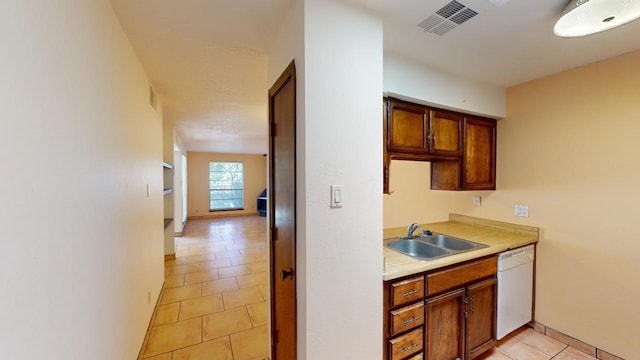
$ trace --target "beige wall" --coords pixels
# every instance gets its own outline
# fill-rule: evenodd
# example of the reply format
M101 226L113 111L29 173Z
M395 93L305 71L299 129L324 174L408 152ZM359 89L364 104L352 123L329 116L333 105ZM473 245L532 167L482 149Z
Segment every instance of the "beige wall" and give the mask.
M187 161L188 217L194 217L225 216L243 214L257 214L257 210L256 197L266 188L267 164L267 157L261 155L247 154L235 154L192 152L187 152ZM209 161L219 161L242 162L244 165L244 210L240 211L209 212Z
M423 223L446 221L453 210L453 198L450 191L430 191L430 162L392 160L390 168L390 194L383 196L384 213L383 228L405 227L414 222Z
M0 148L4 155L2 164L0 216L3 225L0 246L0 281L2 285L0 335L3 359L136 359L164 279L162 227L162 111L155 112L149 104L149 81L108 1L57 0L53 1L13 1L0 12L0 41L3 53L0 57L0 101L3 129L0 133ZM147 184L152 192L147 197Z
M638 337L640 290L640 229L638 225L640 197L640 169L637 144L640 128L640 50L629 54L509 88L507 94L507 117L498 123L498 190L486 197L482 208L471 208L471 194L455 194L455 211L542 227L537 270L538 291L536 300L537 319L549 326L627 359L636 358L640 352ZM529 204L530 217L526 220L512 216L514 204Z
M296 62L297 103L296 226L297 358L301 360L340 359L350 356L362 359L381 359L379 343L382 336L382 289L380 279L383 262L380 242L371 240L382 238L382 202L380 173L382 137L380 125L382 82L382 20L350 3L346 4L342 1L307 0L293 2L290 15L284 20L282 29L269 53L270 85L294 57ZM343 185L343 208L330 208L330 188L332 184Z
M640 50L625 55L519 85L507 90L507 118L498 121L497 190L474 192L441 192L428 190L428 172L421 163L403 164L397 161L392 162L391 189L394 193L384 198L384 227L404 226L410 222L442 218L442 209L452 209L452 212L540 227L542 231L538 251L536 311L537 320L560 331L624 358L633 359L640 353L637 325L640 321L640 312L637 307L640 300L640 229L638 225L640 197L640 169L637 146L640 127ZM517 204L529 205L530 218L522 218L513 216L513 207ZM482 207L472 207L472 195L482 195Z

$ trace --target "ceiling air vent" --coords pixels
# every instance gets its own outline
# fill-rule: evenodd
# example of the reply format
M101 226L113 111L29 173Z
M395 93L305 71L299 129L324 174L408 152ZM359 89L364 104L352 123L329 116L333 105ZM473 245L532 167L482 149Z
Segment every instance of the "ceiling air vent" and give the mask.
M477 12L454 0L445 5L420 23L417 26L421 28L426 32L434 33L441 36L452 30L477 15Z

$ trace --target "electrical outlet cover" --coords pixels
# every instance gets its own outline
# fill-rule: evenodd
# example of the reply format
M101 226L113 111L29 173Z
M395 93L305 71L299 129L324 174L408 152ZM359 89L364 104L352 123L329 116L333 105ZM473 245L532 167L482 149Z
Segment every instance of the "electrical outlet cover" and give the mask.
M473 196L473 206L477 207L480 206L481 206L481 196L475 195L477 196Z

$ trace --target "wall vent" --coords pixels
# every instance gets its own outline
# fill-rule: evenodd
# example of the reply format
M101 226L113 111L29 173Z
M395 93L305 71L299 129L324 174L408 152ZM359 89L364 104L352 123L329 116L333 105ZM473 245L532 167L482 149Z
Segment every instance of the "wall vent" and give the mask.
M441 8L424 20L416 25L421 28L426 32L434 33L441 36L466 22L478 14L477 12L454 0L453 0Z
M157 96L153 88L150 85L149 90L149 103L153 109L157 111Z

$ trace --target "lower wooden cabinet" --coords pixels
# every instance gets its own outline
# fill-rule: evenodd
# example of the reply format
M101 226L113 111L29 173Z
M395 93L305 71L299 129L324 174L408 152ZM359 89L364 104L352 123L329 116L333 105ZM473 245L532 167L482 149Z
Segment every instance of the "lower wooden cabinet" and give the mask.
M496 288L497 282L494 277L475 284L446 293L427 300L426 309L426 359L432 360L449 359L473 359L492 347L496 340L495 330L496 308Z
M426 311L427 316L426 335L426 359L460 359L464 358L464 335L465 313L465 289L459 289L427 300Z
M467 287L467 301L468 299L467 309L466 345L468 353L467 359L473 359L491 348L495 344L496 340L497 292L497 282L496 278L493 278L471 285Z
M497 256L492 256L470 261L443 269L423 273L384 283L385 299L385 335L384 356L385 360L415 360L419 359L432 360L472 360L491 348L496 342L497 287L496 273L497 269ZM411 293L411 300L416 302L410 303L392 300L404 298L397 295ZM419 299L413 294L420 294Z

